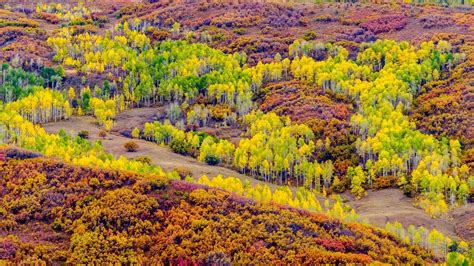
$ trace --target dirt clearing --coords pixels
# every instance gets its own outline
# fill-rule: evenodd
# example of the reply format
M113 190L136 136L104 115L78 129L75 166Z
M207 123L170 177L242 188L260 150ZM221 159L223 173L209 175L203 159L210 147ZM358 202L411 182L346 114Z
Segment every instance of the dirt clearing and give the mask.
M362 218L366 219L369 223L379 227L385 228L386 222L393 222L398 221L406 227L412 224L416 226L422 226L430 230L434 228L453 239L458 239L458 233L468 240L468 234L463 230L458 229L459 225L454 222L453 215L447 215L441 218L433 218L423 210L413 206L412 199L404 195L402 191L397 189L385 189L376 191L368 191L368 195L356 201L350 194L344 194L345 198L349 199L349 203ZM459 216L467 216L469 209L474 215L474 205L471 204L455 210Z

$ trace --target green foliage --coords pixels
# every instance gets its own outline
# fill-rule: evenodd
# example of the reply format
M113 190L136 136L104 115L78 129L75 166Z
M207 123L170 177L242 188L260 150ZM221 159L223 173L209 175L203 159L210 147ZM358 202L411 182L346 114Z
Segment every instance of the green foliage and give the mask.
M45 83L45 79L32 72L27 72L20 68L13 68L5 63L1 65L0 84L0 100L6 103L14 101L20 99L29 95L33 93L35 86L43 86Z
M137 161L142 163L146 165L151 165L152 161L152 159L150 157L146 156L139 156L132 159L135 161Z
M85 130L80 130L82 131L79 131L77 135L79 135L77 136L83 139L88 139L89 137L89 132Z
M81 106L84 111L89 111L91 107L90 105L91 97L92 99L90 88L87 87L82 90L81 91Z
M170 144L170 148L176 153L184 155L188 154L189 150L190 150L191 146L189 143L184 140L176 139L174 139Z
M206 155L205 154L204 161L209 165L217 165L219 163L219 159L214 155L210 154Z
M219 163L232 164L232 160L234 155L235 148L234 144L233 144L226 140L218 139L208 136L202 142L199 149L199 154L198 159L212 165Z
M62 66L59 66L55 68L43 67L40 72L41 76L45 81L45 85L53 89L57 88L61 84L62 78L64 75L64 70Z
M159 101L173 102L168 113L171 121L176 123L182 116L180 106L192 106L197 100L210 106L225 106L226 108L210 107L210 115L220 120L230 116L232 111L244 116L250 110L252 93L266 83L291 78L316 85L339 94L345 94L357 104L359 111L351 119L353 130L360 136L355 145L361 160L361 168L367 172L363 178L360 174L354 176L357 180L351 180L353 192L362 196L365 184L385 186L387 182L377 182L377 177L404 176L406 180L405 189L412 189L415 194L421 193L429 201L420 202L421 206L434 215L445 210L447 200L452 198L459 203L466 202L469 189L465 176L460 176L460 144L455 140L440 140L419 132L406 116L414 96L420 92L422 84L442 77L442 73L451 65L459 63L462 57L452 53L452 47L445 41L423 43L417 48L405 42L398 43L388 40L362 45L355 61L348 58L349 52L344 48L330 44L325 45L314 42L295 42L289 49L291 61L287 58L267 64L260 63L253 67L244 66L244 54L227 55L202 44L192 44L182 41L164 41L155 46L150 46L150 40L141 31L138 21L130 24L126 21L104 36L91 35L87 33L73 36L65 28L58 37L47 40L57 53L55 58L64 64L74 66L85 73L109 71L116 73L122 81L120 90L122 101L114 106L149 104ZM232 164L243 172L281 183L291 182L314 189L328 190L334 181L334 164L321 165L313 156L316 144L310 129L303 125L292 124L280 118L272 118L272 114L258 115L254 113L244 118L246 125L251 125L248 133L249 139L242 139L237 148L223 140L206 139L197 141L193 135L174 128L166 123L144 126L144 138L168 145L174 140L178 151L196 156L203 162L207 156L218 158L219 163ZM82 91L79 103L84 111L92 110L106 128L110 128L116 110L93 98L89 88ZM204 109L194 108L188 114L188 123L204 125L209 115ZM316 61L306 56L314 56L321 52L327 53L327 60ZM350 165L351 162L337 162L337 171ZM365 169L368 160L372 162L371 169ZM330 142L325 140L323 145L331 147Z

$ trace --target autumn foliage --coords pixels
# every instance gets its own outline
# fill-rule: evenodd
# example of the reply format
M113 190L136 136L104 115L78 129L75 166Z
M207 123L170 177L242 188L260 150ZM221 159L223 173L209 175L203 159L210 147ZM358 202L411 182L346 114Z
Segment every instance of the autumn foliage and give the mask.
M0 164L1 211L0 238L2 259L17 263L21 261L83 263L111 262L164 264L189 263L202 263L220 261L241 264L251 263L274 264L350 263L393 262L416 263L435 262L433 255L420 247L403 244L392 235L383 230L356 223L346 223L321 215L289 208L283 209L274 205L257 203L222 191L178 181L171 181L151 175L138 175L130 172L110 171L72 166L53 160L41 159L11 160Z
M433 230L387 224L387 231L359 223L359 216L335 194L321 205L317 197L350 191L355 198L364 197L369 190L398 187L431 216L444 216L451 210L474 202L474 149L472 121L474 39L468 34L474 30L471 8L463 0L445 1L406 0L402 3L391 1L304 1L175 1L124 4L120 1L78 1L77 5L45 2L29 8L0 3L0 258L12 263L217 265L238 264L276 265L325 264L430 264L446 259L449 266L467 264L468 244L462 241L458 243ZM126 108L157 107L157 114L133 122L124 135L143 140L126 142L121 151L135 152L144 140L167 146L176 153L197 158L200 162L234 169L252 178L258 185L233 177L195 177L195 169L176 166L173 172L164 173L155 157L139 156L132 159L107 153L101 143L114 142L114 126ZM63 130L51 135L41 125L66 120L74 116L95 116L102 140L91 142L97 135L79 128L73 137ZM470 229L472 218L459 227ZM459 8L443 8L458 4Z

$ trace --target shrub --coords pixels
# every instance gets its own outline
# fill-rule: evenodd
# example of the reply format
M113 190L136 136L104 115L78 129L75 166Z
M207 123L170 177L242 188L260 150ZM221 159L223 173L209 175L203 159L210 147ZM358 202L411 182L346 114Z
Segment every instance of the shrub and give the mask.
M87 32L90 33L98 33L99 29L96 26L88 24L89 25L80 25L70 26L69 29L72 30L72 35L77 35L82 34Z
M154 42L159 41L163 41L170 38L171 36L171 34L167 31L162 30L150 27L149 26L146 33L149 38Z
M398 179L398 177L394 176L381 176L377 178L374 183L373 186L374 189L382 189L391 187L395 187Z
M92 13L91 16L92 20L98 23L99 24L104 24L108 22L109 20L109 18L105 15L101 13Z
M206 265L231 265L231 260L224 252L216 251L218 252L211 251L213 252L208 253L206 260Z
M56 218L53 222L52 225L52 229L56 231L61 231L63 227L63 225L60 219Z
M347 190L348 187L350 187L350 180L346 177L341 180L339 180L337 176L336 176L333 183L330 188L330 190L331 192L342 193Z
M309 31L305 33L303 37L304 40L308 41L316 39L317 36L315 32L313 31Z
M231 31L234 33L240 35L244 35L246 32L247 31L243 28L236 28Z
M89 132L85 130L80 131L78 132L78 136L83 139L88 139L89 137Z
M222 33L219 32L213 35L212 36L212 40L215 42L219 42L224 41L226 40L226 36Z
M180 154L185 155L187 154L190 148L190 144L187 142L183 140L178 139L174 139L170 144L170 148L176 153Z
M423 26L423 28L428 28L428 29L432 28L441 27L447 27L451 26L455 24L455 21L451 17L438 15L428 15L421 18L420 17L420 21Z
M323 22L327 22L336 21L336 19L332 17L332 16L328 14L323 14L325 15L321 15L315 18L315 21Z
M99 179L94 177L95 178L91 178L89 181L89 185L93 187L98 187L100 186L100 182Z
M136 157L132 160L140 162L144 164L150 165L152 162L151 158L147 156L140 156Z
M138 144L132 141L128 142L127 141L124 145L124 147L127 151L128 152L136 152L138 150L139 146Z
M365 42L372 42L376 40L376 37L371 31L360 28L356 28L358 29L351 30L351 31L340 34L335 37L336 41L340 41L344 40L358 42L358 43Z
M107 137L107 132L104 130L103 130L99 132L99 136L100 138L105 139L106 135Z
M41 157L42 155L39 153L33 152L28 150L15 148L8 148L4 150L4 151L7 158L12 159L24 160L25 159Z
M222 104L224 105L209 106L209 108L211 112L211 117L215 120L219 121L223 121L224 118L230 115L231 111L232 112L229 106Z
M153 191L158 190L162 190L166 189L168 185L168 181L166 177L162 177L154 175L150 175L148 176L147 176L143 179L141 184L145 189L145 191L149 191L150 189Z
M190 169L186 167L178 167L174 168L174 171L179 175L182 180L184 180L186 177L191 176L192 176L192 173Z
M206 155L205 160L205 162L209 165L216 165L219 163L219 159L216 156L212 155Z
M40 13L35 13L34 16L36 18L44 20L52 24L57 24L61 21L60 20L57 15L53 14L51 14L42 12Z

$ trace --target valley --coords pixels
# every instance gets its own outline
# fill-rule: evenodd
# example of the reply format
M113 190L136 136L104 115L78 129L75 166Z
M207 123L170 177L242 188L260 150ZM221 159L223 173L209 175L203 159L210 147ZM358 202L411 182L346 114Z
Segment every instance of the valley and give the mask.
M12 1L0 1L0 264L21 264L260 265L381 264L406 265L471 265L474 260L474 107L474 9L471 1L457 0L351 1L158 0L110 1L106 0Z

